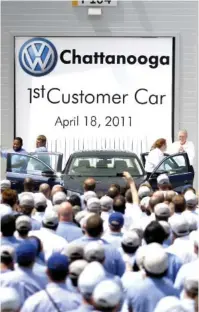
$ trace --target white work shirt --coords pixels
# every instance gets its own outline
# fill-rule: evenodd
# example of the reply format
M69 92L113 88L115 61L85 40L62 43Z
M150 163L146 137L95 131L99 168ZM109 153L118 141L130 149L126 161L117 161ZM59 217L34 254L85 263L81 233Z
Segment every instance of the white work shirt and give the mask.
M56 306L58 307L59 311L64 311L66 312L74 309L74 310L80 306L80 301L79 296L78 296L73 293L68 291L65 284L60 283L60 284L53 283L49 283L46 288ZM54 305L50 299L49 298L45 290L43 290L39 292L28 298L25 302L20 312L55 312L56 310Z
M153 172L154 170L157 166L164 158L165 157L163 152L158 148L154 148L156 149L151 150L148 155L146 161L145 167L145 171L149 173Z
M184 151L188 154L190 165L193 165L195 156L195 148L193 142L189 141L188 140L185 144L181 145L180 143L180 141L177 141L173 143L169 149L169 153L172 154L178 153L180 149L181 146L183 147Z
M194 261L183 265L178 272L175 282L174 287L178 289L180 291L182 291L184 286L184 282L186 278L191 277L192 277L198 274L199 263L199 259L197 259Z
M193 243L189 240L189 236L187 234L187 236L176 238L178 239L175 239L174 243L167 248L166 251L179 257L183 264L188 263L195 260L196 258L196 254L194 254L194 252Z
M38 237L41 241L42 242L45 259L45 262L53 253L58 252L64 254L66 254L68 243L65 239L57 235L55 231L45 228L41 228L40 230L36 231L31 231L29 232L29 236L34 236Z
M109 231L108 231L102 236L102 240L103 239L105 240L115 248L117 249L121 247L122 237L123 237L123 233L116 233Z

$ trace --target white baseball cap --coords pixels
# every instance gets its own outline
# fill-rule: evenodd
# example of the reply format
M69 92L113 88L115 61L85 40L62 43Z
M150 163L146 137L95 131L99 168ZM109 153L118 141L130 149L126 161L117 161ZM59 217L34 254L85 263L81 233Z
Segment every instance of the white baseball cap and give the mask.
M182 237L188 235L189 233L189 224L187 220L181 215L178 215L174 216L169 219L169 223L171 227L172 232L178 236L178 237Z
M93 191L88 191L84 193L83 195L83 199L86 203L90 198L97 198L97 194Z
M137 231L130 230L132 231L125 232L122 238L122 244L126 245L124 246L133 247L137 247L141 245L141 240L139 236L136 232Z
M162 217L169 218L171 213L169 207L166 203L160 203L156 205L155 204L154 211L155 215L158 217Z
M177 297L172 296L168 296L163 298L158 302L154 311L155 312L187 312L183 307L182 303L181 302Z
M23 206L27 207L34 208L34 198L33 194L32 194L29 192L25 192L21 194L20 193L19 200L19 204L21 207L25 207Z
M87 209L89 212L98 213L101 211L101 207L100 200L97 198L91 198L87 200Z
M58 218L58 214L54 211L46 211L44 215L42 220L45 225L53 226L57 225L59 221Z
M54 194L52 199L53 205L60 205L62 203L67 201L67 197L65 193L60 191L59 191Z
M47 202L46 198L43 193L35 193L34 196L35 208L41 207L45 207L47 206Z
M140 199L145 198L143 197L147 197L151 195L151 191L150 188L144 185L142 186L140 186L138 190L138 195Z
M97 241L93 241L95 242L91 242L86 245L85 244L84 251L84 259L89 262L96 261L102 262L105 258L105 252L104 245Z
M191 207L195 207L198 203L198 198L194 192L190 190L189 190L184 194L185 202L186 200L186 204L189 208L189 206Z
M95 288L93 294L93 300L96 306L97 306L105 308L113 308L117 306L120 302L122 298L122 291L118 284L113 280L103 280L105 281L101 281Z
M15 225L16 223L16 230L20 230L20 229L24 228L28 230L31 230L32 226L31 219L30 217L25 215L23 215L19 216L16 220Z
M150 273L157 274L161 274L165 272L168 268L168 256L164 248L159 244L155 243L152 243L148 245L147 246L143 262L143 265L145 269L146 270Z
M19 311L21 304L20 297L18 293L14 288L8 287L2 287L1 290L1 311L11 311L16 312L14 311Z
M160 174L157 178L157 182L159 185L170 184L170 182L169 178L167 174Z
M109 211L113 209L113 199L110 197L106 195L107 196L102 196L100 200L100 204L103 211Z
M0 183L0 189L3 191L7 189L10 189L11 187L11 182L8 180L1 180Z

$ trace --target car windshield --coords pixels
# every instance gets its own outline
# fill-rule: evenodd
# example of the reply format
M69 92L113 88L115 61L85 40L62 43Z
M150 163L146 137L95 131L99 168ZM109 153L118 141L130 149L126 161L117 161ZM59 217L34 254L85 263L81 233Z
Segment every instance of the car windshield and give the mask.
M95 155L87 157L77 157L73 158L70 164L68 172L69 175L92 176L116 176L122 172L127 171L133 176L140 176L144 175L144 171L137 158L133 156L126 157L106 156L93 156Z
M35 157L36 158L37 158L43 162L47 165L50 166L55 172L57 169L58 162L59 158L59 155L55 154L53 154L46 152L41 152L39 153L31 153L30 155Z

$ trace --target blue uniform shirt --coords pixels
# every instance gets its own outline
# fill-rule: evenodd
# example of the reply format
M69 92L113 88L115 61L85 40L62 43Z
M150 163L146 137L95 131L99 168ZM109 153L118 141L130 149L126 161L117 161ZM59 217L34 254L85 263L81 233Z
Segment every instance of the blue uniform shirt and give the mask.
M71 310L75 310L80 306L81 302L78 296L77 297L74 293L70 292L66 289L66 285L61 283L49 283L46 288L51 297L53 301L59 309L61 311L62 311L66 312ZM28 299L24 304L21 310L21 312L55 312L56 310L54 305L50 299L49 298L45 290L43 290L28 298Z
M167 272L167 277L174 283L178 272L182 265L182 263L180 259L175 255L170 253L167 253L168 257L169 264Z
M132 283L132 285L127 292L127 304L129 309L138 312L154 312L154 310L157 304L160 300L161 299L166 296L174 296L178 297L179 295L178 291L174 288L170 280L166 278L155 278L146 277L146 278L141 280L137 280L136 283Z
M15 236L11 236L7 237L3 236L1 238L1 245L7 245L11 246L16 249L21 242L17 239L16 238Z
M105 270L113 275L116 275L120 277L124 274L125 270L125 264L123 260L119 251L113 247L109 243L104 240L100 238L93 238L85 236L84 236L80 238L74 241L74 242L83 244L87 244L88 242L95 241L101 241L102 244L103 242L105 249L105 259L104 266Z
M83 236L82 230L76 224L72 222L68 222L60 221L58 227L56 231L56 234L62 237L68 241L69 242L73 241Z

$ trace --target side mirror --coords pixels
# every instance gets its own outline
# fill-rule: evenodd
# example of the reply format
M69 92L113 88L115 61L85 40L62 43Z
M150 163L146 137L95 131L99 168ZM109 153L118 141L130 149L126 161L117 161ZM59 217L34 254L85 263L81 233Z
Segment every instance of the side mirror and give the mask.
M52 177L50 178L56 177L56 174L52 171L48 170L50 171L44 171L42 172L42 176L47 177Z

